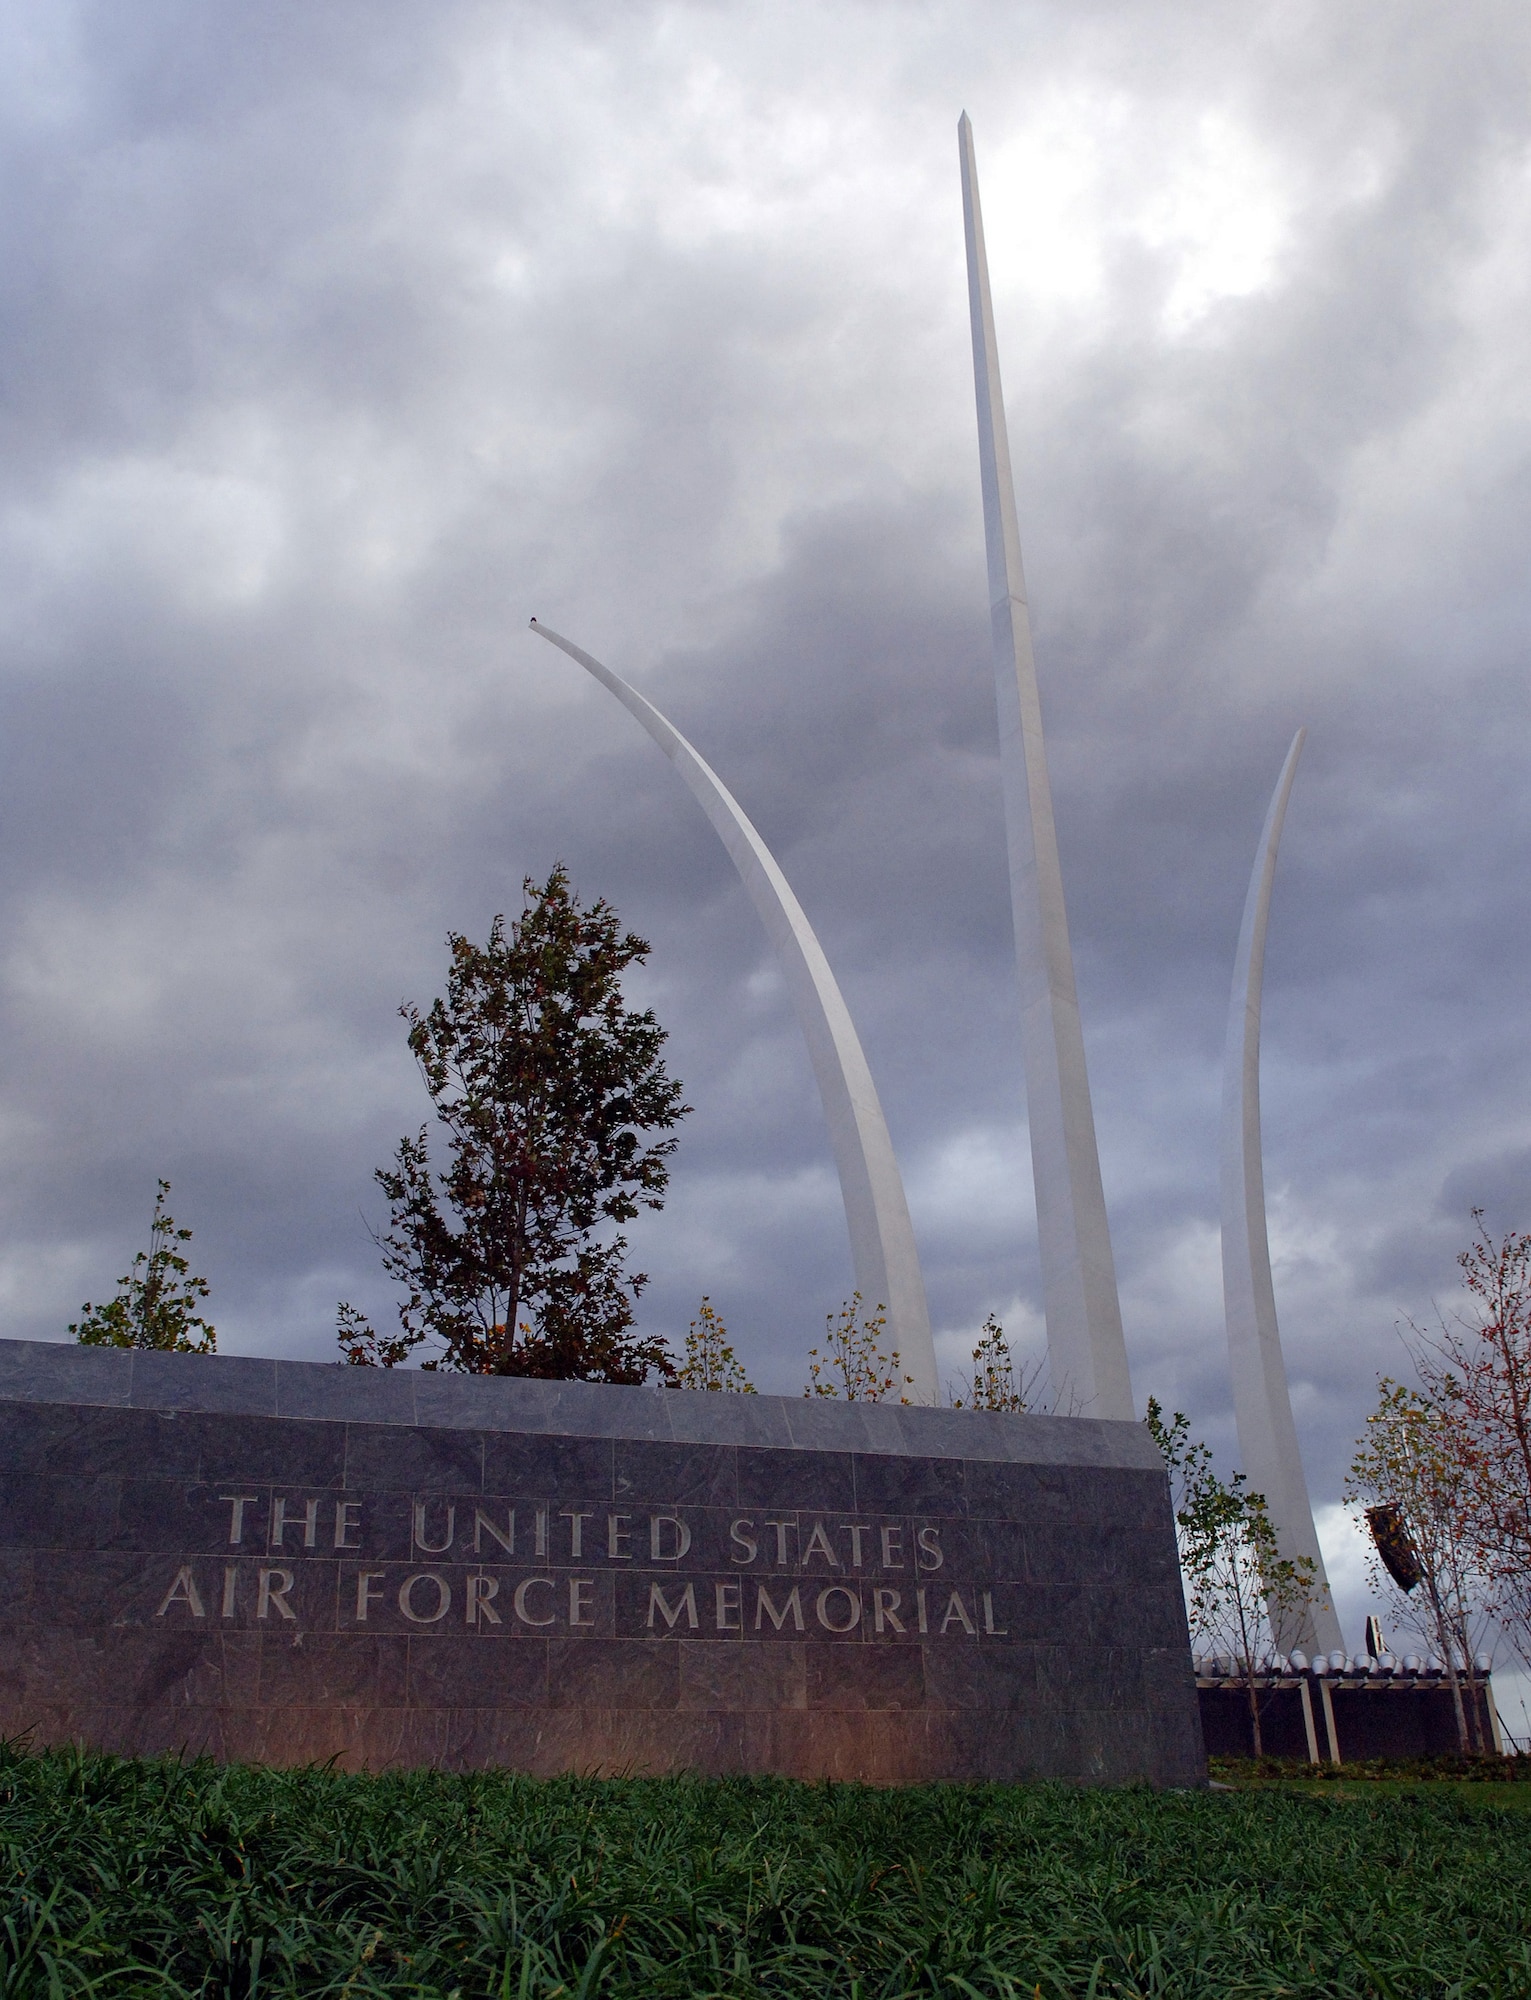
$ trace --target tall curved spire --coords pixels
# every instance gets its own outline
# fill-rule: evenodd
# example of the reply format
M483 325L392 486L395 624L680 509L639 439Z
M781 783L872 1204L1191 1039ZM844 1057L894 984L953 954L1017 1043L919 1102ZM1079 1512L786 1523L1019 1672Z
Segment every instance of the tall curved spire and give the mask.
M1332 1605L1298 1444L1277 1318L1269 1251L1263 1173L1259 1080L1261 1010L1266 934L1281 831L1306 732L1297 730L1271 800L1253 870L1239 938L1228 1019L1223 1078L1221 1149L1222 1250L1226 1323L1240 1455L1252 1489L1264 1494L1282 1558L1312 1560L1323 1599L1293 1630L1277 1632L1278 1645L1327 1652L1343 1649L1343 1637Z
M857 1285L866 1304L887 1307L887 1336L914 1382L913 1399L932 1405L940 1402L939 1383L927 1301L902 1180L876 1089L848 1009L819 942L778 864L732 794L686 739L635 688L575 644L533 619L532 629L573 658L617 697L663 750L696 797L733 860L781 963L802 1026L825 1111L843 1196Z
M959 135L993 648L1013 919L1022 1009L1022 1040L1050 1366L1056 1392L1070 1396L1090 1416L1132 1419L1135 1412L1102 1184L1061 877L1019 536L970 120L962 114Z

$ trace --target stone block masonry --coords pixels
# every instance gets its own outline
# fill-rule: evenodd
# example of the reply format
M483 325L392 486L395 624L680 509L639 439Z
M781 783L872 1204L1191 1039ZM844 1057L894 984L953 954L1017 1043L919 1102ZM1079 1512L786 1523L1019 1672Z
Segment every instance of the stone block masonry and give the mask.
M384 1371L0 1342L0 1730L140 1754L187 1752L288 1765L333 1757L346 1767L510 1768L535 1773L757 1772L876 1781L1039 1778L1186 1785L1204 1781L1204 1759L1165 1476L1152 1441L1138 1424Z

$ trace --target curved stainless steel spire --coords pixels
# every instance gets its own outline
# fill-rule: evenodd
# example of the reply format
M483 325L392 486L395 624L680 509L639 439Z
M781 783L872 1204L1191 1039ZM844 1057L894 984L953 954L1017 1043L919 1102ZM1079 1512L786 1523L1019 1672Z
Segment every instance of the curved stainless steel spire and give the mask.
M687 740L636 689L576 645L532 619L532 629L578 662L622 702L667 755L700 803L733 860L779 958L800 1019L824 1106L843 1196L857 1285L866 1304L886 1306L888 1338L914 1382L913 1399L933 1406L941 1398L927 1302L902 1180L873 1080L850 1015L819 942L779 866L737 801Z
M1022 1036L1049 1355L1055 1393L1073 1397L1086 1415L1130 1419L1135 1415L1099 1162L1064 901L1030 629L970 121L964 112L959 127L980 457L1012 906L1022 1008Z
M1259 1083L1260 1033L1264 957L1271 896L1283 822L1306 731L1296 731L1268 811L1246 901L1235 964L1224 1059L1221 1150L1222 1250L1226 1321L1240 1455L1252 1489L1264 1493L1282 1557L1312 1559L1324 1601L1295 1629L1276 1633L1278 1646L1328 1652L1344 1649L1341 1630L1331 1602L1298 1445L1274 1299L1264 1195Z

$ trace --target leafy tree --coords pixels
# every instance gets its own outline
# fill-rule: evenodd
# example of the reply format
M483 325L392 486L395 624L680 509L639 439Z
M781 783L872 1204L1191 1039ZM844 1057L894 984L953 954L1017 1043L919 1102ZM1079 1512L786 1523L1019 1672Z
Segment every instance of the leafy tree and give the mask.
M972 1354L973 1375L961 1384L962 1394L951 1397L951 1407L1020 1413L1043 1407L1037 1389L1042 1371L1040 1362L1028 1367L1017 1364L996 1315L988 1314Z
M1146 1422L1170 1473L1181 1565L1193 1646L1232 1657L1246 1692L1256 1757L1263 1755L1262 1712L1258 1682L1269 1655L1281 1650L1282 1635L1299 1627L1317 1592L1316 1566L1310 1557L1282 1558L1264 1496L1248 1489L1246 1475L1236 1471L1226 1483L1216 1474L1208 1446L1190 1438L1188 1417L1178 1411L1167 1424L1161 1406L1151 1397Z
M1384 1590L1392 1586L1406 1615L1413 1613L1412 1592L1422 1588L1429 1642L1443 1661L1453 1697L1460 1745L1464 1753L1480 1750L1478 1702L1464 1703L1461 1681L1475 1682L1471 1629L1480 1582L1474 1536L1475 1497L1471 1467L1464 1462L1460 1440L1448 1418L1425 1395L1382 1376L1377 1410L1369 1417L1345 1484L1346 1499L1363 1510L1374 1541L1373 1577Z
M1411 1349L1423 1388L1436 1414L1442 1448L1449 1447L1461 1473L1465 1533L1471 1542L1484 1596L1524 1660L1531 1665L1531 1235L1512 1233L1496 1242L1488 1237L1477 1209L1475 1241L1458 1257L1473 1310L1442 1320L1438 1334L1427 1338L1416 1327Z
M196 1309L210 1293L206 1280L190 1274L189 1262L174 1246L192 1241L191 1228L178 1228L164 1207L171 1183L160 1180L151 1224L149 1247L137 1253L116 1297L101 1307L84 1304L81 1321L68 1326L79 1344L196 1353L215 1352L215 1328L200 1317Z
M882 1343L887 1317L886 1307L881 1305L863 1316L862 1297L858 1290L837 1314L826 1315L825 1350L809 1349L809 1381L803 1396L871 1401L896 1399L903 1404L909 1400L904 1391L913 1384L913 1378L901 1373L901 1357L896 1349L883 1354Z
M560 864L541 887L526 879L523 915L508 929L498 916L483 947L454 932L447 992L425 1013L405 1004L408 1041L449 1142L450 1165L432 1175L426 1129L400 1142L393 1165L375 1174L390 1203L390 1227L378 1237L386 1272L405 1287L397 1334L381 1337L355 1308L340 1306L339 1341L353 1364L394 1366L427 1339L440 1344L427 1365L475 1373L634 1382L674 1372L662 1339L635 1336L633 1307L648 1278L625 1270L626 1238L598 1233L663 1205L675 1139L647 1136L672 1129L689 1109L661 1060L666 1035L652 1013L625 1006L620 976L649 955L644 939L621 932L616 912L603 900L582 909Z
M674 1374L674 1386L687 1389L720 1392L756 1393L727 1338L727 1328L705 1295L701 1301L697 1318L691 1322L685 1340L684 1360Z

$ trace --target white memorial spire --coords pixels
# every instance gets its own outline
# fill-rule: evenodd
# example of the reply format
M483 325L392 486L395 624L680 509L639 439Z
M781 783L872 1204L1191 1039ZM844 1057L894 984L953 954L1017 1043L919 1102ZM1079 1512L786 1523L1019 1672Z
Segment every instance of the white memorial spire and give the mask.
M970 122L964 112L959 128L982 486L1012 906L1022 1009L1022 1036L1049 1355L1055 1390L1089 1416L1131 1419L1135 1413L1102 1185L1063 894L1030 629Z
M1259 1084L1260 1034L1264 955L1272 889L1283 822L1306 731L1296 731L1268 811L1246 901L1237 952L1228 1021L1223 1080L1221 1159L1222 1250L1226 1321L1240 1455L1252 1489L1264 1494L1282 1558L1312 1560L1322 1599L1294 1629L1276 1633L1278 1646L1324 1652L1343 1650L1343 1637L1332 1605L1299 1450L1275 1306L1264 1195Z
M848 1009L815 933L776 861L736 800L689 742L635 688L575 644L533 619L532 629L573 658L617 697L663 750L700 803L733 860L777 954L798 1013L824 1106L841 1186L857 1284L865 1307L886 1306L888 1339L914 1383L911 1400L935 1406L941 1399L928 1307L903 1184L876 1089Z

